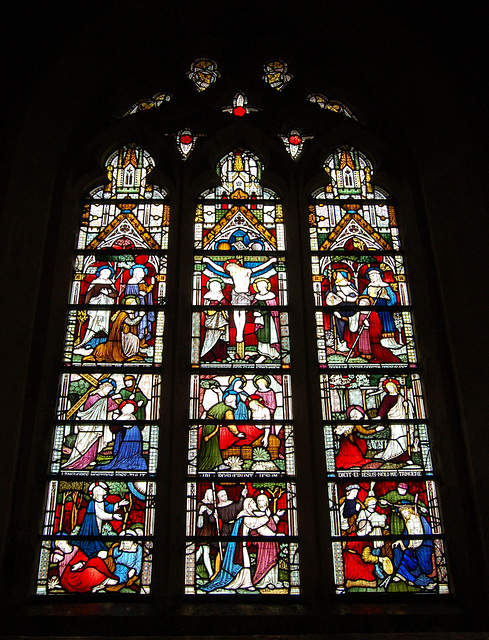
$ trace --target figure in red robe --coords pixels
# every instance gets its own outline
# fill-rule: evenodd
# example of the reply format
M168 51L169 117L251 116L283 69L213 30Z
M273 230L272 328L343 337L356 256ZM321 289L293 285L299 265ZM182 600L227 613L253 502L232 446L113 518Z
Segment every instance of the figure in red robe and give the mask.
M116 585L119 581L117 577L108 569L104 561L99 556L88 559L88 556L75 545L70 545L67 540L57 540L55 543L55 550L52 557L52 561L58 564L59 577L61 586L68 592L75 593L96 592L108 586Z
M259 589L267 588L270 589L283 587L283 583L279 579L279 544L275 540L271 541L257 542L256 568L252 581L254 586ZM268 521L265 526L257 530L250 531L250 535L258 535L277 536L277 526L281 516L286 512L280 509L276 514L272 514L269 505L269 497L265 494L259 494L256 499L258 510L254 512L256 516L263 515L268 516Z
M350 347L355 355L360 357L373 363L397 363L401 361L392 351L381 344L381 341L384 337L382 320L377 311L372 308L375 303L374 299L367 295L358 296L357 302L358 306L366 307L348 318L349 328L353 341Z
M372 428L367 428L358 422L365 418L365 411L361 406L355 405L351 405L347 410L346 414L349 419L355 422L351 424L339 425L335 428L335 433L340 439L339 449L336 455L336 469L349 469L355 467L361 467L373 461L366 457L366 453L368 448L367 441L357 434L370 435L385 428L383 426L379 426Z

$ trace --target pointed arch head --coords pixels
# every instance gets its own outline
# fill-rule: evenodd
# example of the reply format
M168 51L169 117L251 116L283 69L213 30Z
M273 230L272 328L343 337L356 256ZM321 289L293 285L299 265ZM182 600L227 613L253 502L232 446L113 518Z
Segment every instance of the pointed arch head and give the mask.
M109 156L105 163L109 183L103 189L105 197L116 198L132 198L139 199L148 197L148 192L153 190L147 183L147 175L151 172L155 165L154 158L145 150L133 143L123 146ZM100 197L100 189L96 189L91 194L92 197ZM166 194L159 194L163 197Z
M248 150L242 148L238 148L225 156L219 161L217 168L217 172L221 180L222 185L228 193L232 193L239 189L247 192L247 187L252 189L254 184L259 185L263 166L259 158Z
M195 227L196 248L214 248L218 250L235 250L239 249L276 251L285 249L282 206L276 193L270 189L262 187L260 183L263 165L259 158L247 149L238 148L221 158L216 169L221 181L221 185L203 192L200 196L196 212Z
M259 157L248 149L239 147L223 156L217 163L216 170L221 182L220 186L207 190L200 194L200 198L227 199L237 200L256 199L278 199L277 194L272 190L261 185L263 164Z
M366 155L350 145L342 145L331 154L325 161L323 167L331 179L329 184L313 193L313 198L352 198L385 199L389 195L383 190L375 187L373 183L373 165Z
M147 176L154 168L155 162L149 152L133 143L121 147L111 154L104 163L109 182L90 191L89 197L95 199L117 199L121 198L138 199L146 199L165 198L167 194L164 189L148 183Z

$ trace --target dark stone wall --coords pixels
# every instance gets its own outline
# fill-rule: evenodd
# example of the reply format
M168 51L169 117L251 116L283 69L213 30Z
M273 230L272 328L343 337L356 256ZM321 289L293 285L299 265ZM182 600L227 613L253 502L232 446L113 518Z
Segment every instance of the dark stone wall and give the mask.
M184 2L173 7L150 0L56 9L22 2L9 10L5 20L3 84L0 204L2 208L2 391L0 442L3 506L0 549L4 557L2 583L17 612L26 612L37 560L36 536L41 513L66 304L80 197L87 189L103 182L102 159L119 144L133 139L156 155L158 171L155 181L180 190L185 183L197 193L212 173L214 160L237 140L236 127L226 115L207 117L228 102L239 88L262 100L267 108L245 128L244 139L256 139L256 129L283 130L294 125L322 136L301 167L305 193L317 181L321 158L338 144L354 143L374 160L376 182L398 197L417 323L417 338L424 366L436 467L440 473L440 491L449 552L458 625L483 626L487 599L486 498L489 494L487 382L488 164L487 141L487 88L483 81L487 55L482 25L476 11L438 14L436 8L360 2L322 3L320 7L275 2L247 5L210 3L197 9ZM195 57L206 56L222 61L221 82L199 102L183 74ZM181 180L181 163L159 125L175 131L188 124L209 134ZM295 79L283 95L267 95L259 78L262 62L275 55L288 60ZM165 117L150 113L143 120L117 119L130 103L164 89L176 95ZM364 124L343 123L305 103L303 97L314 90L346 101ZM285 177L290 170L273 154L279 143L264 140L260 149L276 187L286 191ZM410 607L406 611L413 632L425 628ZM444 616L433 609L437 626Z

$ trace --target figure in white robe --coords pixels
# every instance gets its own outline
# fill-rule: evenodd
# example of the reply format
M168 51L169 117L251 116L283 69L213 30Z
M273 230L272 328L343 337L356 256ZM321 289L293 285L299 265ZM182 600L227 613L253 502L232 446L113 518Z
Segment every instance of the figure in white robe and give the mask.
M253 284L253 288L255 292L254 304L262 308L253 312L254 317L255 331L257 339L257 350L260 355L256 362L259 363L265 362L268 357L271 361L276 360L280 357L280 343L279 312L271 309L277 306L277 300L275 295L271 290L271 284L269 280L260 277Z
M84 405L83 409L78 411L77 418L81 421L96 421L100 424L91 423L76 425L76 439L68 459L62 466L65 469L83 469L95 461L98 453L111 441L113 437L108 426L102 424L107 419L110 412L118 409L118 404L109 396L115 391L115 381L110 379L102 382L92 395L90 395Z
M275 532L268 527L269 516L262 514L258 509L256 502L253 498L245 498L243 505L243 510L237 515L237 522L242 518L240 536L249 536L251 531L255 531L259 535L275 536ZM251 591L256 590L252 580L251 571L251 562L248 550L248 541L241 542L242 548L242 567L229 584L225 588L229 590L242 589L246 589Z
M227 312L219 308L211 308L229 304L223 294L224 283L221 279L213 278L207 282L208 291L203 296L204 305L212 307L205 311L204 320L205 333L201 350L201 357L211 361L215 359L219 361L225 360L227 356L227 347L229 340L229 321Z
M410 429L408 424L396 423L396 420L405 420L412 416L412 405L400 392L400 383L396 380L392 379L388 379L383 383L383 387L386 393L379 408L379 415L374 419L378 420L386 418L389 420L390 438L386 447L383 451L375 456L378 459L398 463L405 462L411 465L410 454Z
M96 307L107 305L113 305L118 295L113 280L114 272L112 268L108 266L98 268L94 281L92 280L85 295L85 304L95 305L95 308L91 308L87 310L88 322L83 339L77 346L73 353L87 355L98 344L107 340L111 313L111 309L101 309Z

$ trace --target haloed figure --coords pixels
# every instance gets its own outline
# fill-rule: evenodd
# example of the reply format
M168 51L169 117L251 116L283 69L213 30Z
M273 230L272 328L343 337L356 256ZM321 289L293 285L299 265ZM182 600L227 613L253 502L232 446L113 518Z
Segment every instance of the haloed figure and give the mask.
M111 397L114 393L116 385L115 380L109 379L101 381L97 388L87 399L82 409L77 412L77 419L87 423L75 424L76 438L70 453L68 460L63 464L63 468L70 469L84 469L89 465L95 462L98 452L102 450L111 439L110 430L102 424L96 424L95 421L101 422L107 420L110 413L118 410L118 405Z
M78 547L90 558L97 556L101 552L107 551L105 544L98 537L101 535L103 523L115 520L122 521L123 515L115 512L120 508L129 504L128 500L124 499L114 503L109 503L106 499L109 492L107 484L103 482L96 482L89 486L89 493L91 496L84 518L79 531L80 538L77 542Z
M256 542L257 550L256 567L253 579L253 583L256 588L261 589L267 588L271 589L283 587L283 583L279 580L279 544L275 541ZM278 510L276 514L272 514L269 505L269 497L265 494L259 494L256 499L257 510L254 512L258 516L266 515L268 518L266 525L255 532L250 532L256 535L277 536L277 526L281 517L285 514L285 510Z
M263 399L263 404L268 408L272 418L274 414L277 407L276 395L274 390L271 387L271 378L267 375L258 375L253 378L253 383L256 387L254 394L259 396Z
M382 326L382 337L380 341L382 346L393 350L398 349L402 346L397 343L395 339L396 328L392 311L384 308L397 304L397 298L396 294L389 283L385 282L383 273L380 268L372 267L365 272L369 282L361 295L367 295L374 300L374 304L377 310Z
M96 273L96 277L92 280L85 295L85 304L96 306L87 310L88 322L83 339L77 346L73 353L84 355L88 355L96 345L107 340L111 313L110 309L98 309L95 307L106 305L112 305L116 300L118 293L114 285L114 269L107 265L99 268Z
M234 412L234 418L237 420L244 420L248 418L248 409L247 411L246 401L249 395L247 391L245 391L246 379L244 376L234 376L229 377L229 384L223 393L223 401L225 401L228 396L232 395L236 397L236 409Z
M229 340L229 319L228 312L221 309L219 305L227 305L228 303L223 293L224 283L221 278L210 278L207 283L208 290L203 297L204 305L210 308L205 310L204 315L204 320L205 334L203 340L201 351L201 357L203 361L221 361L226 360Z
M146 312L137 309L140 303L138 298L133 296L129 296L124 299L125 308L118 310L112 318L112 323L107 341L96 346L92 354L83 358L83 362L128 362L145 360L140 351L140 340L138 334L138 326L144 317Z
M104 465L96 467L99 470L128 470L147 471L147 463L143 456L143 445L142 436L140 428L137 424L135 414L138 408L138 403L132 400L125 400L121 402L116 420L123 422L116 434L113 451L113 459L108 463Z
M378 411L378 415L375 420L389 419L390 438L384 451L376 455L376 458L396 463L403 463L412 464L410 457L411 441L411 433L409 424L396 424L395 420L405 420L411 417L413 412L412 405L401 393L401 385L398 380L387 378L382 385L385 393Z
M124 295L123 299L130 297L136 298L141 305L153 305L153 290L155 281L154 276L148 278L148 268L144 265L136 264L129 271L130 276L125 286ZM152 332L153 324L155 319L154 312L150 311L145 313L138 325L138 336L140 340L140 346L143 348L147 346L147 342L152 338ZM149 285L145 280L150 279Z
M346 352L349 350L345 335L345 331L348 326L348 321L350 317L354 315L354 311L348 308L353 306L358 296L358 292L356 288L350 281L350 276L346 270L335 270L332 275L332 284L331 288L326 295L325 301L328 306L336 307L341 306L341 311L337 310L333 312L333 316L332 320L333 324L332 328L334 335L334 349L341 352Z
M396 508L404 522L404 533L405 539L393 542L392 546L394 554L394 566L397 573L394 578L396 582L402 580L409 584L429 589L433 589L437 584L430 576L433 572L433 539L420 537L430 535L432 531L427 519L419 511L416 503L411 503L401 504Z
M271 285L270 281L263 278L259 278L254 281L253 286L255 292L254 304L261 308L253 312L254 318L255 330L257 341L257 348L259 356L255 363L261 363L269 359L273 361L280 357L280 345L279 312L268 308L277 306L276 296L271 290Z

